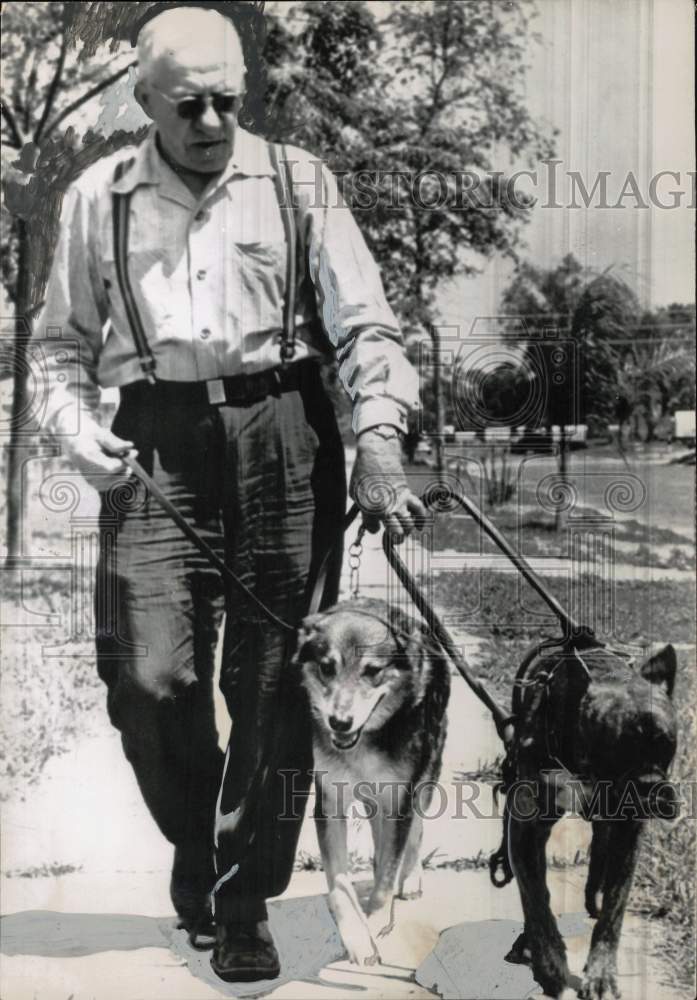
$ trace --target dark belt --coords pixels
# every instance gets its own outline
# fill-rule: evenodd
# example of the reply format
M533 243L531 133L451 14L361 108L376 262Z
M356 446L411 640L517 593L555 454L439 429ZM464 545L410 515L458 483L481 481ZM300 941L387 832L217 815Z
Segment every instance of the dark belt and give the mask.
M315 361L307 359L287 366L264 370L256 373L242 374L203 381L166 381L158 378L153 385L143 380L120 387L122 401L131 401L149 396L170 403L184 405L217 405L242 406L258 402L271 395L277 396L284 393L298 390L311 373L318 367Z

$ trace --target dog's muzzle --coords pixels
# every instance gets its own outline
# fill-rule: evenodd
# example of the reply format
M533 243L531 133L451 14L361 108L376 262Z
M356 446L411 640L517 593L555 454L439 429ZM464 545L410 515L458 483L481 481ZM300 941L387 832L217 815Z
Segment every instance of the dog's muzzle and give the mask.
M328 723L331 742L335 748L343 751L351 749L356 746L359 741L366 724L384 697L382 693L373 706L369 715L362 725L353 730L353 717L342 719L333 715L328 718Z
M362 732L363 726L353 731L353 717L342 719L334 715L330 715L328 720L331 741L335 748L343 750L350 749L357 744Z

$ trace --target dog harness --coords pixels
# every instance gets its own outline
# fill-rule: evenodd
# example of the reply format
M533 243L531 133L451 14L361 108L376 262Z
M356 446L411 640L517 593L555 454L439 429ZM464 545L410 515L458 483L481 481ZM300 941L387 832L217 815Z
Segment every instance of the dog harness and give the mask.
M504 763L504 777L499 789L504 791L517 777L517 748L521 741L533 736L520 731L520 725L523 715L542 717L544 729L544 759L540 764L560 768L569 774L584 777L577 766L574 749L569 740L569 728L563 719L559 719L550 704L553 684L563 669L568 670L572 663L580 666L583 676L574 697L574 701L580 701L592 681L592 672L583 656L591 653L603 652L630 658L628 653L608 647L588 634L585 644L574 640L549 638L537 644L526 654L516 675L512 702L513 714L517 721L516 737L510 749L511 760ZM539 671L530 679L526 676L534 662L541 657L549 658L552 662L548 668ZM523 691L532 687L531 702L523 712Z
M267 147L273 171L274 187L284 230L285 241L287 246L283 324L280 340L281 363L284 367L293 359L296 349L295 307L298 264L297 258L298 248L297 225L293 201L292 174L285 146L269 143ZM112 192L113 242L116 276L144 379L152 385L156 382L156 363L140 315L130 279L128 265L128 249L130 210L132 192ZM135 157L117 163L113 177L114 182L119 181L133 165ZM222 381L216 378L213 383ZM210 399L219 402L223 400Z

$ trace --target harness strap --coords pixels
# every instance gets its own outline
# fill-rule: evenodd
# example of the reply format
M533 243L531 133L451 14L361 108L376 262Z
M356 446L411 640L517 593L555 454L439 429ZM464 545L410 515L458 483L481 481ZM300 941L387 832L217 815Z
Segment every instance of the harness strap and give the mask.
M293 203L292 175L285 146L268 143L269 154L274 173L274 184L284 230L287 249L286 270L286 282L283 313L283 326L280 355L282 363L286 364L294 358L296 347L295 309L297 274L297 226ZM278 154L282 157L282 165Z
M120 291L137 352L141 369L146 380L151 384L155 384L155 361L148 343L130 280L128 269L128 242L129 232L131 192L123 193L112 192L113 233L115 268ZM119 181L124 174L133 164L134 158L117 164L114 174L114 182Z

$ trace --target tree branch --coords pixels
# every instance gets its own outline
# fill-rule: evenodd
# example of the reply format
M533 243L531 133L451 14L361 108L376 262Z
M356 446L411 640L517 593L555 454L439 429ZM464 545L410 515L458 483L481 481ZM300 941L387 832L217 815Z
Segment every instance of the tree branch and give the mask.
M14 148L21 149L25 143L26 139L14 116L13 112L3 99L0 103L1 113L7 124L11 134Z
M65 17L64 16L62 31L60 50L55 69L49 86L40 120L34 132L34 141L38 143L42 136L43 130L46 123L53 108L57 94L61 81L67 50L68 41L67 36L67 26Z
M135 60L94 86L80 97L71 103L47 125L43 132L43 138L46 138L72 113L126 74L136 64Z
M33 104L33 98L35 91L37 79L36 60L35 53L31 53L30 57L31 61L31 68L27 76L27 80L23 102L24 111L23 120L23 128L26 134L30 132L30 110Z

